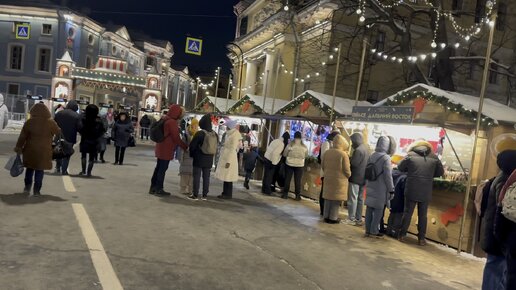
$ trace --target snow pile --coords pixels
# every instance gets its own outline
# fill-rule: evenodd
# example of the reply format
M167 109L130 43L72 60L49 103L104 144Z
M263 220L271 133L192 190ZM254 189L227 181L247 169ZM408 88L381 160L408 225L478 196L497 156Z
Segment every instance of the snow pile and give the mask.
M353 106L355 106L355 100L336 96L334 109L338 114L343 115L351 115L352 113ZM316 92L311 90L307 90L298 97L305 95L303 94L308 94L321 101L327 106L331 108L333 101L333 96ZM358 101L358 106L371 106L372 104L366 101Z
M209 96L208 98L213 105L214 107L216 102L216 104L217 109L221 112L226 112L226 108L229 110L237 101L232 99L228 99L224 98L216 97ZM227 103L227 108L226 106Z

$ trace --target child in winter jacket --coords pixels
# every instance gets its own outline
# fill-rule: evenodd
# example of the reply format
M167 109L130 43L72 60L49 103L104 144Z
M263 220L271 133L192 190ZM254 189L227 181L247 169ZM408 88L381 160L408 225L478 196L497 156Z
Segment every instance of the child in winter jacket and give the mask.
M395 185L394 198L390 202L390 213L386 230L386 234L394 238L398 238L401 227L404 209L405 187L406 182L407 174L403 173L396 169L393 169L393 180Z
M257 147L251 146L251 147L248 152L244 153L243 159L244 163L245 175L244 187L249 190L249 182L255 169L257 160L262 160L261 156L259 156Z

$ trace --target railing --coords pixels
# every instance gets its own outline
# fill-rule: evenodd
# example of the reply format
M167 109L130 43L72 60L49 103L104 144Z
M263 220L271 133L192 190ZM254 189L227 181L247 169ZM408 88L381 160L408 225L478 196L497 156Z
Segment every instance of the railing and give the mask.
M26 115L23 113L13 113L9 112L8 115L8 119L14 121L25 121Z

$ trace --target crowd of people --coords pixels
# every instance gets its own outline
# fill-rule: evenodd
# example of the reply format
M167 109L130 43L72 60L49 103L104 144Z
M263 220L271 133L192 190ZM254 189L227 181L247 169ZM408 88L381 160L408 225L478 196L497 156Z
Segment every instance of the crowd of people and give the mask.
M347 201L348 213L345 225L364 226L362 219L363 205L366 206L364 238L382 238L386 233L404 243L416 205L418 212L418 245L426 245L427 214L432 195L433 179L444 174L443 166L430 143L424 140L417 140L410 146L406 158L394 155L397 147L396 140L390 136L380 136L372 154L360 133L355 133L350 136L351 145L338 129L334 129L321 146L320 156L322 183L320 197L320 215L327 224L340 224L339 212L342 202ZM239 153L242 136L237 120L226 119L224 124L227 129L220 143L212 125L212 114L207 114L198 119L184 120L185 111L180 105L172 105L160 121L144 122L150 129L140 137L161 135L155 146L156 165L151 180L149 194L160 196L171 195L164 188L165 176L171 160L179 159L180 192L192 200L207 200L210 189L210 176L217 153L214 176L223 183L223 190L217 197L221 199L232 199L234 185L239 179ZM107 142L113 139L115 147L115 165L124 165L125 149L130 146L135 131L128 115L122 112L114 118L99 115L99 107L89 104L82 115L78 113L78 104L72 100L63 109L58 111L53 119L46 105L39 103L30 109L30 119L24 124L14 150L23 156L23 163L26 168L24 192L40 196L43 183L44 171L52 169L53 142L56 136L61 136L70 144L76 144L80 134L81 175L90 176L99 153L103 163ZM505 217L502 211L502 203L507 190L516 182L516 150L512 148L498 154L497 159L500 173L481 186L482 202L479 210L482 221L482 248L488 255L484 274L483 289L516 289L516 222ZM273 195L277 187L282 188L281 198L288 199L291 179L294 178L295 201L301 199L301 182L308 150L303 143L301 132L295 132L293 140L286 131L281 137L271 141L262 157L255 147L245 152L243 160L245 173L244 187L249 189L249 182L258 160L263 163L264 173L261 190L264 195ZM67 176L70 155L56 161L56 172ZM387 228L383 228L385 209L390 210Z

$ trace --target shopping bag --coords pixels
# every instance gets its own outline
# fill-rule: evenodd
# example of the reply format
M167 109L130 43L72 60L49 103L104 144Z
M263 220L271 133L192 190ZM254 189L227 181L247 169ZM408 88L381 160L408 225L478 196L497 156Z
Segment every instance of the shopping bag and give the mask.
M9 158L9 159L5 167L6 170L10 171L10 175L13 177L16 177L22 174L24 170L24 167L21 158L22 157L18 154Z
M134 137L135 136L130 136L129 140L128 141L128 147L136 147L136 141Z

